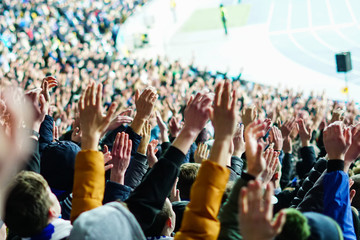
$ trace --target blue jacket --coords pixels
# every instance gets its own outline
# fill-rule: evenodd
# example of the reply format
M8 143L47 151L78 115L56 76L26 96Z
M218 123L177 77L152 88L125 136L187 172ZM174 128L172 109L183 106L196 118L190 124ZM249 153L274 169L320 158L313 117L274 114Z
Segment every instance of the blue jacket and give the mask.
M347 174L343 171L344 167L344 161L340 160L329 160L327 167L327 172L324 177L323 181L324 195L324 214L334 219L339 225L343 231L343 235L345 240L357 240L355 233L353 222L350 199L349 196L349 178Z

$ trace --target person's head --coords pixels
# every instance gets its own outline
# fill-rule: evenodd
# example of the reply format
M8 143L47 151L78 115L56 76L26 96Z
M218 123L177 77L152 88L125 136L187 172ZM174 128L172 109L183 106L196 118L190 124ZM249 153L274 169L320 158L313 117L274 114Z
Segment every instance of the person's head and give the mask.
M151 237L167 236L171 236L171 233L174 231L176 218L175 213L172 208L172 205L169 199L167 198L164 203L163 207L160 213L158 213L153 223L151 229L146 232L145 233L146 236Z
M296 209L288 208L281 211L285 211L286 215L286 221L283 227L282 231L276 238L276 240L286 240L290 239L295 240L307 240L310 235L310 228L307 221L306 217L300 212Z
M51 191L45 179L39 174L28 171L23 171L18 174L10 185L8 189L5 205L4 221L8 228L17 234L22 237L29 237L40 232L54 219L59 217L61 211L59 203L55 195Z
M74 173L75 160L77 153L81 150L78 145L70 141L60 141L49 144L44 150L42 154L41 161L41 175L45 178L52 190L56 190L59 199L62 200L64 196L72 192Z
M177 188L179 189L180 193L180 198L183 200L190 200L190 193L192 185L194 182L198 173L200 166L200 164L194 163L186 163L182 165L181 165L180 169L179 180L177 184Z
M323 214L312 212L301 213L301 212L295 209L283 209L286 213L286 221L282 229L282 231L279 235L275 237L275 240L326 240L339 240L343 239L342 231L339 225L331 218Z

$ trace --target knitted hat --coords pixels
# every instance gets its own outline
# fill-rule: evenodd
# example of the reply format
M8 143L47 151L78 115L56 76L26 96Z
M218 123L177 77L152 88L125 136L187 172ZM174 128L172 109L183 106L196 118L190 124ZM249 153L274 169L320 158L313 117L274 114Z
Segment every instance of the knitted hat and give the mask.
M145 237L140 226L132 213L119 202L113 202L83 213L77 218L73 225L73 228L70 235L70 240L80 239L89 240L107 239L108 240L145 240Z

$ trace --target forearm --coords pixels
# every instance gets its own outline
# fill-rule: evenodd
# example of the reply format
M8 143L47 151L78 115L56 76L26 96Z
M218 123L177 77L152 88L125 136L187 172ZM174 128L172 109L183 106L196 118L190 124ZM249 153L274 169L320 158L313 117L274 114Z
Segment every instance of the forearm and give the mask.
M171 145L181 151L184 155L186 155L190 147L195 140L198 134L198 132L197 131L193 131L185 126L181 131L177 137L175 139Z
M231 155L229 151L230 147L231 137L218 139L215 136L215 140L213 146L212 146L210 155L209 160L218 164L222 166L227 166L230 160L231 156Z
M132 124L131 125L132 130L137 134L140 135L141 131L146 120L146 118L141 117L138 115L136 115L133 120Z
M329 160L327 168L328 173L324 176L324 214L334 219L339 225L343 231L344 237L347 240L352 239L356 239L353 223L352 216L351 205L349 195L349 180L347 174L343 171L344 167L344 162L341 160Z
M170 194L173 184L178 176L180 167L185 157L185 154L174 146L172 146L154 166L144 178L140 184L132 193L126 202L130 211L133 213L143 230L144 232L150 227L157 214L161 211L166 198Z
M237 180L232 189L230 195L228 199L222 207L219 214L219 218L221 225L220 233L218 239L224 240L231 239L241 239L241 235L239 230L238 217L237 212L238 214L238 198L241 188L247 185L248 181L255 180L255 177L243 172L241 177Z
M138 153L131 157L130 163L127 170L125 174L124 184L134 189L135 188L139 185L148 168L146 156Z
M100 135L100 133L96 134L96 133L91 134L87 133L83 133L81 147L82 145L82 150L87 150L98 151L98 146Z
M197 177L191 189L191 200L185 211L180 231L176 234L175 238L176 240L183 239L216 239L220 230L220 225L217 217L220 206L221 199L229 176L229 170L225 167L210 161L203 161ZM216 176L216 178L208 177L210 176Z
M106 203L119 200L123 202L124 201L128 198L130 194L132 189L126 185L120 184L116 182L111 181L107 181L106 183L104 197L103 204L107 204Z
M33 148L33 152L30 157L29 159L26 163L26 165L25 169L28 171L32 171L38 173L40 173L40 160L39 145L38 141L37 141L34 139L29 140L32 142Z
M102 205L102 201L104 196L105 182L104 158L102 153L97 151L89 150L83 150L76 155L75 166L73 196L71 218L72 222L83 212L93 209Z

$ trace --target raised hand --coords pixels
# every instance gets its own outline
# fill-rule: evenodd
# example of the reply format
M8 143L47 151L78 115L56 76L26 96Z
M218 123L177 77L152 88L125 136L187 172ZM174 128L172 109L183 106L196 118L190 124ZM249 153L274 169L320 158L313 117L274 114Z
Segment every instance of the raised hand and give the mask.
M107 114L104 116L102 112L102 85L100 84L96 86L95 82L88 85L85 91L80 98L79 102L80 122L80 126L82 133L82 149L94 150L97 151L98 143L100 137L102 133L108 126L114 113L116 108L116 104L112 103L108 110Z
M245 152L245 148L244 133L244 126L242 123L241 126L237 127L237 129L234 135L233 140L234 149L233 156L241 157L244 152Z
M180 191L181 190L177 189L177 183L179 179L180 178L176 178L176 180L171 191L170 196L169 198L170 202L176 202L181 201L180 196Z
M246 152L247 164L248 164L247 168L247 172L257 178L265 168L265 160L262 153L264 148L263 144L259 142L259 139L265 135L266 124L260 120L256 120L246 127L245 132L245 142Z
M149 121L146 120L140 135L142 138L138 147L137 152L144 155L146 154L147 147L150 141L151 135L151 126L149 122Z
M177 119L176 117L172 117L169 122L169 128L171 137L177 137L180 131L182 126L181 125L181 124Z
M296 125L296 121L295 118L291 118L290 120L285 121L283 125L280 127L281 133L284 139L288 137Z
M264 157L266 162L266 166L264 170L261 175L262 180L264 185L268 184L271 180L276 170L277 166L279 162L278 157L279 155L280 154L272 149L267 149L264 154Z
M151 169L158 161L158 160L155 154L157 153L158 149L156 147L158 144L158 140L153 139L148 145L147 148L147 158L149 166Z
M128 124L132 122L133 120L134 119L128 116L123 115L120 113L119 115L115 116L115 119L114 117L106 130L106 132L111 131L115 129L124 124Z
M188 102L184 112L184 128L189 129L197 134L203 129L205 125L209 118L209 106L211 102L211 98L206 94L197 93L195 97L191 96L190 100Z
M73 131L71 136L71 140L76 143L80 143L81 142L81 138L82 134L80 129L78 128L80 127L76 127Z
M172 145L185 154L187 153L191 145L194 141L200 132L204 127L209 118L209 111L210 107L211 99L208 94L199 93L194 97L190 97L187 106L184 111L184 126Z
M245 128L252 122L256 119L257 115L256 107L254 105L253 107L249 107L245 108L242 112L242 123L244 124Z
M211 152L209 159L210 161L214 161L220 165L225 166L230 162L231 155L232 153L228 150L231 149L232 139L235 133L237 120L236 119L236 91L232 91L231 88L230 82L226 81L225 83L221 82L216 85L215 92L215 96L214 100L213 109L209 110L212 123L214 127L215 133L215 140Z
M208 145L204 143L199 143L199 144L196 150L195 149L194 158L195 163L200 163L204 160L207 160L209 155L210 150L208 149Z
M31 126L25 126L29 129L31 129L37 132L39 132L39 131L41 124L44 120L49 108L49 105L46 103L44 95L41 94L37 91L31 91L26 94L26 96L31 104L32 109L34 114L33 125Z
M339 108L339 109L334 110L332 113L332 117L330 121L330 124L335 122L338 121L342 121L344 113L344 111Z
M224 84L222 83L217 84L215 91L215 95L213 108L210 112L210 117L214 127L216 133L215 135L215 139L223 139L232 138L236 130L236 115L235 111L236 101L236 92L231 90L231 86L229 82L225 82Z
M11 178L22 166L24 160L28 159L27 156L32 149L31 143L29 140L29 134L27 130L20 125L24 124L27 126L33 126L33 121L32 102L25 98L21 91L13 89L8 89L0 94L6 117L6 122L1 122L0 125L0 199L0 214L2 214L3 199L6 195L4 191Z
M50 89L55 87L58 86L58 82L57 81L54 77L50 76L43 78L43 80L41 86L42 92L41 92L44 96L45 97L45 101L50 104L50 95L49 91Z
M242 187L239 198L239 212L238 216L239 220L239 226L241 234L244 240L272 240L277 235L281 232L286 220L286 216L285 213L280 211L276 219L273 219L273 208L271 202L271 198L273 194L273 187L272 183L267 184L266 190L264 194L260 182L256 181L250 181L247 187Z
M327 151L329 160L344 160L345 154L348 149L349 149L351 142L351 132L349 128L344 128L343 123L339 121L338 121L331 124L324 130L323 139L326 151Z
M274 142L274 150L281 151L283 147L283 138L280 130L275 126L273 126L270 131L270 140L273 144Z
M310 145L310 141L312 136L312 131L313 131L310 126L306 127L303 119L299 119L297 122L299 130L299 133L302 144L303 147L308 146Z
M106 164L112 160L112 156L110 151L108 150L108 146L106 145L104 145L103 153L104 157L105 171L106 171L112 168L113 166L113 164Z
M53 124L53 142L55 142L59 140L59 129L56 125L54 121Z
M345 157L345 162L348 162L348 165L351 165L352 161L353 162L359 157L360 153L360 126L359 124L357 125L351 129L351 136L352 134L351 144L346 152Z
M160 111L156 111L156 117L157 123L159 127L160 131L161 139L162 142L169 142L168 132L168 128L166 124L163 120L160 113L158 112Z
M158 96L156 93L156 90L152 87L148 87L140 94L139 90L136 91L135 96L136 113L133 121L131 125L131 127L135 133L140 134L143 127L143 125L147 119L148 119L152 112Z
M131 156L132 142L129 138L128 134L124 132L120 133L118 133L114 142L112 152L112 156L113 168L111 169L110 180L116 182L120 184L124 184L125 173L129 165Z

